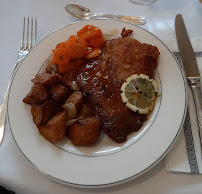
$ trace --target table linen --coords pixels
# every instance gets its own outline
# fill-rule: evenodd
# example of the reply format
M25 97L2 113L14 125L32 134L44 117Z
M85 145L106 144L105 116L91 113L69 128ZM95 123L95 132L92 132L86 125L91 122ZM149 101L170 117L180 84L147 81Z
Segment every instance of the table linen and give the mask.
M186 173L201 174L202 172L201 146L200 145L199 130L197 122L195 106L194 105L194 101L191 89L189 85L187 85L188 91L188 112L186 116L184 125L175 144L174 144L169 152L165 158L165 162L166 170L169 172L181 172ZM202 38L191 39L192 48L193 46L200 74L202 74ZM182 62L178 51L178 47L176 41L172 40L173 41L165 42L165 43L173 52L176 58L182 66Z
M176 143L173 146L167 155L165 159L166 167L167 171L191 173L200 174L202 173L202 167L200 139L199 133L199 129L197 120L196 115L196 110L194 105L194 101L191 89L188 85L188 107L186 116L184 124ZM197 62L199 67L202 65L202 61L199 54L197 54L201 52L199 52L195 54L197 58Z

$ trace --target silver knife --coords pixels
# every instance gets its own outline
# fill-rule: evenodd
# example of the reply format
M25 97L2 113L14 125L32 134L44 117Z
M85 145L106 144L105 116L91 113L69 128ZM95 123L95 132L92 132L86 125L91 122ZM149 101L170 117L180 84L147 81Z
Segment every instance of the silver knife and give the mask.
M196 109L198 125L199 127L199 131L201 142L202 144L202 103L201 88L200 75L197 64L196 60L191 43L190 42L186 28L181 14L178 14L175 19L175 28L178 45L179 50L186 76L187 76L188 82L191 87L193 94Z

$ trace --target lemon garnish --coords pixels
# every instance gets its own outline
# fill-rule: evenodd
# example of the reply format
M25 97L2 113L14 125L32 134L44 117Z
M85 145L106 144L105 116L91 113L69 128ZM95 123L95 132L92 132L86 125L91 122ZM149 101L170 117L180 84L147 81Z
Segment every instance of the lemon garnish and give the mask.
M144 74L139 74L141 75L134 74L126 79L126 82L122 84L121 89L122 93L121 94L122 101L125 103L128 108L135 112L137 111L141 114L146 114L153 110L154 106L154 102L156 98L160 93L158 89L158 85L153 79L149 79L149 76L148 76Z

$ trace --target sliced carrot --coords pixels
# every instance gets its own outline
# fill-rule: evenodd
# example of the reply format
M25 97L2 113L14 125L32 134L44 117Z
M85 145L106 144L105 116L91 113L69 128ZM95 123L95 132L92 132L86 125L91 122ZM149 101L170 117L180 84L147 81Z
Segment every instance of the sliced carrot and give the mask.
M62 42L60 43L56 46L56 50L58 48L66 48L66 42Z
M76 35L71 35L68 39L68 40L72 39L76 39Z
M57 65L57 62L53 60L51 62L56 65Z
M96 57L100 55L101 51L99 48L93 48L91 52L90 53L85 55L85 58L88 59Z
M65 64L62 64L58 65L59 69L59 73L65 73L71 70L75 70L78 69L78 68L80 64L81 63L77 62L72 61L74 62L69 62Z
M89 41L85 41L84 39L84 41L87 47L91 47L91 43L90 45Z
M73 40L76 40L77 36L76 38L76 35L71 35L67 41L66 40L66 45Z
M64 64L68 62L69 62L70 58L70 55L68 54L68 50L64 48L58 48L54 50L53 54L53 58L52 62L55 64Z
M85 26L77 32L77 36L80 36L88 32L89 30L90 25L87 25Z
M80 65L84 62L85 59L84 58L78 59L73 59L73 57L70 61L70 64L72 62L76 63Z
M74 69L77 67L78 61L72 61L74 58L74 60L86 58L92 58L98 56L101 52L99 48L104 44L104 39L102 33L102 32L98 27L90 25L87 25L77 32L77 35L71 35L66 42L62 42L58 44L53 52L53 58L52 62L59 65L60 72L62 73L67 71L70 69Z
M91 47L87 47L86 54L86 55L90 53L91 51L92 53L93 48Z
M73 58L82 58L86 53L86 45L84 41L81 39L78 38L74 39L70 40L72 41L66 42L66 47L68 51L70 56Z
M92 46L96 48L100 48L104 43L105 41L103 37L104 36L100 37L97 37L89 40L89 42Z
M90 25L87 25L85 26L80 30L77 32L77 36L85 41L87 41L93 38L97 37L101 37L102 35L102 31L98 27Z

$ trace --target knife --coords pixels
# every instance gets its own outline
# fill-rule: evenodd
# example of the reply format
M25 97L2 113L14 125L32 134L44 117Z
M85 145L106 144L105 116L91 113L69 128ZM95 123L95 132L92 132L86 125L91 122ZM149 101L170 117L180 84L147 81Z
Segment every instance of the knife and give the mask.
M190 42L183 18L181 14L178 14L175 19L175 28L178 46L183 65L188 82L191 87L194 99L196 109L198 125L199 127L199 131L201 143L202 143L202 101L201 90L200 75L197 64L196 60L191 43Z

